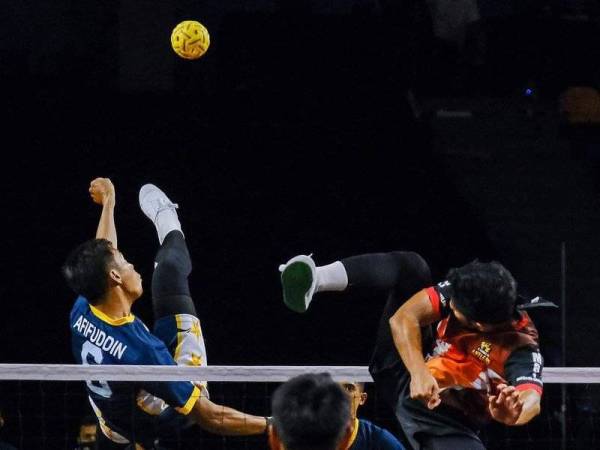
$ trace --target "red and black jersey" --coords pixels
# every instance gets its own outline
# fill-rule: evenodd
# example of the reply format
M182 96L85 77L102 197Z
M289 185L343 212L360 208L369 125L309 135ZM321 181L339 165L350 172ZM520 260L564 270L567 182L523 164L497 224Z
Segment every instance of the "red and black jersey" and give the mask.
M483 333L464 327L453 315L449 306L451 287L449 282L442 282L435 286L425 289L433 307L441 319L437 326L434 346L427 357L426 364L443 391L442 398L445 403L475 414L487 414L487 395L495 392L495 388L500 382L515 386L517 390L533 389L541 394L543 385L542 378L543 359L539 351L537 330L526 312L519 311L512 322L504 328L490 333Z

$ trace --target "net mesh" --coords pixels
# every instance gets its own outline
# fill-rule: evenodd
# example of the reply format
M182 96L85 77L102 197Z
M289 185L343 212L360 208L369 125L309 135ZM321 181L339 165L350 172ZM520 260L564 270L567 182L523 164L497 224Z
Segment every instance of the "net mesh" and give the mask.
M0 432L0 439L10 443L19 449L77 449L76 438L82 418L94 414L88 402L83 379L120 380L165 380L208 379L212 401L256 415L269 415L271 395L280 383L297 374L309 372L329 372L337 380L367 381L365 389L370 398L359 410L359 416L372 421L396 434L401 433L395 420L372 384L366 367L339 367L323 366L301 367L286 366L254 367L216 366L206 368L135 366L103 366L87 367L68 365L0 365L0 398L5 425ZM528 425L521 427L508 427L491 423L482 433L482 438L488 449L558 449L600 448L600 432L596 430L600 424L600 368L546 368L542 413ZM194 426L161 440L162 449L267 449L267 439L264 435L249 437L223 437L212 434ZM99 448L114 448L104 443Z

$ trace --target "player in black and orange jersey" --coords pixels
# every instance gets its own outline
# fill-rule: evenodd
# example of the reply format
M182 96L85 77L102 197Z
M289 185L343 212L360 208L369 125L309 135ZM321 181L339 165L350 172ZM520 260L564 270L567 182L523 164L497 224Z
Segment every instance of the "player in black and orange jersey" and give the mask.
M387 299L380 322L375 349L369 368L380 394L391 406L411 446L417 449L435 449L458 448L465 450L485 448L478 436L479 428L491 419L509 425L523 425L540 413L543 359L539 351L537 331L525 310L527 305L517 305L516 283L509 271L497 262L486 263L474 261L462 267L450 270L446 280L433 286L429 266L418 254L410 252L392 252L354 256L317 268L311 257L303 255L296 256L280 267L284 300L287 306L298 312L305 312L315 293L323 291L342 291L354 286L377 289L387 293Z

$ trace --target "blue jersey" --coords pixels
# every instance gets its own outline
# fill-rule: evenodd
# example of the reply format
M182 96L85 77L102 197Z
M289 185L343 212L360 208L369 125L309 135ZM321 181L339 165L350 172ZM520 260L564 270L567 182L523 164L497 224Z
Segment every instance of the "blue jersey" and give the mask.
M366 420L360 419L361 420L355 419L359 424L355 424L354 431L347 450L405 450L404 446L399 442L397 438L388 431Z
M77 363L87 365L95 364L118 365L177 365L164 342L153 335L141 320L132 315L115 320L107 316L88 302L84 297L78 297L70 314L70 322L72 341L72 350ZM160 413L161 418L179 416L173 413L173 408L184 415L189 413L200 393L199 389L190 382L136 382L86 381L90 401L99 419L100 425L107 436L118 442L123 440L134 441L151 448L151 444L159 430L161 422L169 422L164 420L157 420L157 415L150 414L137 406L136 398L142 390L165 401L171 407Z

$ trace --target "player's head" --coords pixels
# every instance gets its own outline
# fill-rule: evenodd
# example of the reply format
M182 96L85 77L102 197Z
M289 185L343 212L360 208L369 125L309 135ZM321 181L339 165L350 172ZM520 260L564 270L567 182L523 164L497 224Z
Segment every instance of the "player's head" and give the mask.
M94 448L97 440L97 419L94 417L89 415L83 417L80 423L79 429L77 437L77 442L81 448L87 448L91 449Z
M129 299L133 301L140 297L143 291L140 276L132 265L126 261L122 253L113 247L109 240L101 239L92 239L81 244L70 253L62 269L63 274L69 286L78 294L83 296L92 304L98 304L103 302L111 290L118 290Z
M360 406L364 405L367 399L367 394L364 390L364 383L358 382L351 382L345 381L340 384L347 394L350 400L351 404L351 415L353 419L357 417L357 411Z
M275 392L272 399L273 428L268 439L272 450L337 450L349 436L351 429L351 422L350 399L339 384L333 381L329 374L307 374L294 377L279 387Z
M450 270L447 277L452 287L452 296L450 304L455 316L464 324L482 331L486 331L512 319L514 312L517 295L517 284L510 272L498 262L484 263L476 260L461 267Z

